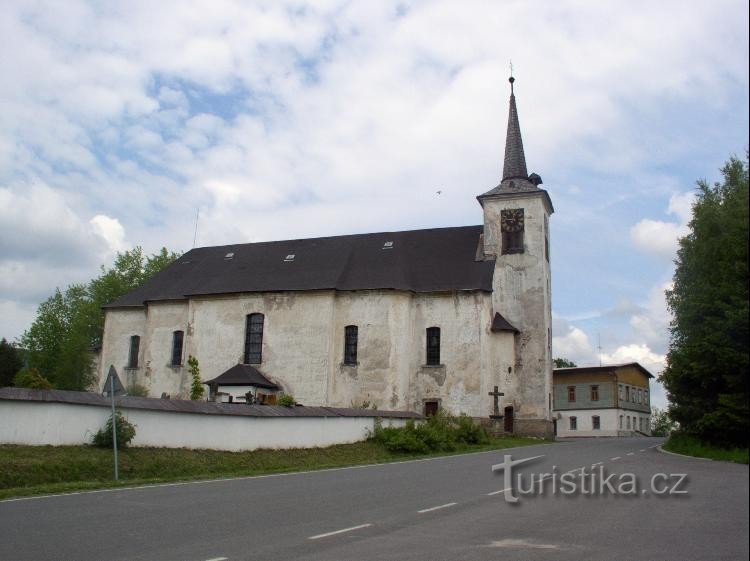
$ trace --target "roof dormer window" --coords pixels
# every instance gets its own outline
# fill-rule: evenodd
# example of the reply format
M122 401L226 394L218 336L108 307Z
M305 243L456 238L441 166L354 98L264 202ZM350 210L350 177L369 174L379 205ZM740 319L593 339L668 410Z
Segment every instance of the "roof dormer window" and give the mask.
M385 241L382 249L386 250L387 249L393 249L394 245L394 242L392 241Z
M290 262L294 261L295 257L295 254L289 254L284 258L284 262Z

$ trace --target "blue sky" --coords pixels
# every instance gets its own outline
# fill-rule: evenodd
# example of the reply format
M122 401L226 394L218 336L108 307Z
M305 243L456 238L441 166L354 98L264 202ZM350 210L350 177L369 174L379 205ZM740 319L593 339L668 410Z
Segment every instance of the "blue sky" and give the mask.
M0 337L17 338L33 319L36 307L57 287L90 278L119 251L138 245L153 253L163 245L179 251L192 247L195 213L199 209L198 245L481 223L481 209L474 198L499 183L508 104L508 62L513 59L518 107L528 167L541 175L557 210L552 219L554 354L589 364L638 360L658 375L667 348L669 319L662 294L671 279L677 238L685 234L696 178L719 179L719 168L732 153L743 156L748 145L748 3L731 0L676 2L319 2L5 2L0 7L0 142ZM654 402L665 403L658 387Z

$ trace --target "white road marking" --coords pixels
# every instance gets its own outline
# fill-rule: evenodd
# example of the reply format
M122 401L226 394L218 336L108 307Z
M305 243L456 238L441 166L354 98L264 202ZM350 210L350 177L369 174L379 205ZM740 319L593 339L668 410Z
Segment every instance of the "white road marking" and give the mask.
M322 534L315 535L308 538L310 540L315 540L327 537L344 533L364 528L372 526L372 524L369 523L360 525L343 529Z
M512 490L512 488L506 488L508 489L504 489L488 493L487 492L487 496L492 496L503 493L507 491Z
M643 449L639 450L639 452L645 452L646 450L647 449Z
M456 502L451 502L453 503L449 503L417 511L420 514L430 512L441 509L447 508L453 506L457 504Z
M629 452L631 453L627 453L627 456L633 456L634 454L634 452Z
M214 558L206 560L207 561L226 561L229 559L226 557L216 557L218 558Z
M622 458L619 456L616 457L614 457L609 460L612 461L616 461Z

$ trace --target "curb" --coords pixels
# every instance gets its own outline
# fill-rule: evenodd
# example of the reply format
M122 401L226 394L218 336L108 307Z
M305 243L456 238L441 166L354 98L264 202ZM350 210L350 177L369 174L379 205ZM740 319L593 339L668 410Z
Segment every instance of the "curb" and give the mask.
M707 461L714 461L713 459L682 454L677 453L663 449L662 445L657 446L657 450L662 453L680 457L693 459Z

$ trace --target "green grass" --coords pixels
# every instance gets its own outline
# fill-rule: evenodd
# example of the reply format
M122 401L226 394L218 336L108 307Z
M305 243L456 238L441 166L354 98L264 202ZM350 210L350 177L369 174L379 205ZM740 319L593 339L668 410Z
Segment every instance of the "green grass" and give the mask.
M748 464L750 455L748 448L736 448L730 449L718 447L701 441L691 436L679 433L673 433L662 447L666 450L677 453L686 455L723 461Z
M449 455L445 453L423 454L407 454L388 451L384 445L373 441L319 448L284 450L261 450L241 452L155 448L127 448L119 451L120 482L113 481L113 455L111 450L85 446L0 446L0 499L13 497L155 483L257 475L319 469ZM484 451L544 443L539 439L508 437L493 439L487 444L459 447L453 454Z

